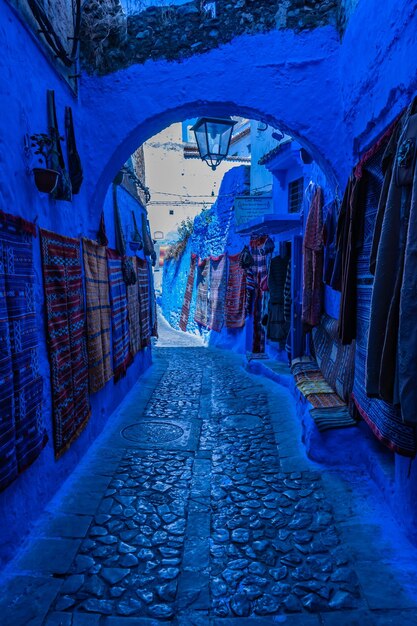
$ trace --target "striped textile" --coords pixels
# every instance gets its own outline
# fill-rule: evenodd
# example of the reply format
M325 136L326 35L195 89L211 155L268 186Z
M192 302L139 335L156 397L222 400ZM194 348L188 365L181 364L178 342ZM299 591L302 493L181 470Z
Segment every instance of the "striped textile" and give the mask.
M313 394L332 394L335 393L333 389L322 376L321 380L309 381L301 381L296 383L297 388L306 396Z
M111 361L110 334L111 316L106 248L89 239L83 238L83 254L85 278L87 321L87 343L90 392L94 393L100 390L113 376Z
M324 258L323 243L323 217L322 213L323 201L323 195L321 187L316 188L308 213L303 244L303 287L302 320L307 326L313 327L319 324L322 311L323 301L323 262Z
M208 325L210 329L215 331L220 332L224 324L225 314L225 303L227 283L227 258L225 254L218 257L210 257L210 286L209 307L209 311L208 315L209 321Z
M225 301L225 324L227 328L242 328L245 324L246 285L246 272L239 266L239 254L228 256L229 268L226 292Z
M4 490L19 474L32 464L39 455L48 440L43 422L42 403L43 382L39 372L37 330L35 310L34 289L35 278L33 264L32 236L37 234L34 225L20 218L15 217L0 211L0 491Z
M195 273L197 262L197 254L191 254L190 265L184 297L181 313L179 325L180 329L185 333L187 328L189 318L192 296L194 284Z
M343 428L354 426L357 424L356 420L351 416L347 406L340 406L342 407L320 408L316 408L310 409L310 414L312 417L318 430L322 432L327 430Z
M86 327L81 264L80 241L41 229L41 242L44 284L46 306L48 343L51 372L55 457L59 458L69 447L86 425L90 415L88 388L88 363L86 339Z
M210 265L207 258L198 261L197 276L197 293L196 308L194 317L194 321L203 327L207 327L208 323L208 295L209 273Z
M107 248L107 258L110 293L112 332L113 363L114 377L114 382L116 382L126 374L127 369L133 360L130 350L130 340L128 314L127 293L126 284L123 277L122 266L122 258L116 250Z
M263 280L267 280L268 271L267 256L264 252L264 245L269 236L264 235L259 237L253 237L250 241L250 251L254 260L254 264L251 268L255 285L254 291L253 314L253 337L252 350L253 354L265 352L265 330L261 323L262 317L262 292L261 285Z
M129 323L130 347L130 351L133 357L142 349L141 338L140 307L138 285L136 284L127 286L128 315ZM134 269L137 275L136 257L131 258Z
M349 401L353 386L355 357L355 341L350 345L342 345L338 335L338 321L327 315L323 315L320 324L312 330L313 338L316 359L323 376L330 385L347 404Z
M323 378L323 376L320 370L304 370L294 376L296 383L311 382L324 379Z
M151 344L150 310L148 263L145 259L136 258L137 280L137 285L139 301L139 310L141 333L141 345L143 349Z
M325 408L342 407L346 407L346 403L335 393L312 393L307 396L307 400L312 404L314 408Z
M315 372L320 371L318 365L316 361L310 357L305 357L306 359L304 362L299 359L294 359L291 364L291 373L295 376L302 375L308 372Z
M369 269L374 227L383 178L381 168L381 158L385 148L384 143L380 148L362 168L365 172L367 177L364 198L364 241L363 246L358 255L357 264L357 330L355 364L355 376L353 388L353 399L359 413L369 426L376 437L391 450L403 456L414 457L417 450L417 441L415 429L411 426L403 423L400 409L379 399L367 397L365 390L367 349L373 279Z

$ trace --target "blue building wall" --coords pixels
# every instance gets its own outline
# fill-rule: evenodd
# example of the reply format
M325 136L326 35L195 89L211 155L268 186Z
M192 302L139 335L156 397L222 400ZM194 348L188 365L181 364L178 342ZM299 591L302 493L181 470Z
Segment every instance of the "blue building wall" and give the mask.
M46 108L46 89L55 89L60 131L64 132L64 105L72 105L79 150L85 171L91 167L93 155L87 156L82 141L82 105L55 72L41 51L4 0L0 4L0 36L3 51L0 60L0 73L2 80L0 91L0 208L6 212L20 215L44 228L72 237L86 236L95 239L98 226L97 216L90 222L88 216L88 182L84 183L80 194L74 198L72 203L53 200L37 191L30 170L37 163L24 149L24 135L47 131ZM139 353L128 370L127 375L116 384L112 380L99 392L90 396L92 413L89 423L67 452L56 462L54 457L53 444L50 372L44 324L39 323L39 344L40 370L44 380L43 413L49 439L48 443L37 460L0 495L0 566L9 560L33 523L103 429L109 417L151 362L151 352L149 348ZM45 320L45 314L39 237L33 241L36 282L35 303L38 320ZM131 209L139 206L126 191L119 189L119 202L123 223L129 223ZM108 198L106 205L106 220L110 243L114 244L113 217Z

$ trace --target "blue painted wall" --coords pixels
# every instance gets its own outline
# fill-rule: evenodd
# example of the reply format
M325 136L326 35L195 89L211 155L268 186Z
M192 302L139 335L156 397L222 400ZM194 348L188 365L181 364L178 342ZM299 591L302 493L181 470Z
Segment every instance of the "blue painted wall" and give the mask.
M6 3L2 0L0 4L0 38L2 42L2 54L0 60L0 74L2 78L0 92L0 208L7 212L20 215L32 221L36 220L39 226L72 237L87 236L95 238L98 225L97 216L90 223L87 210L88 182L84 183L80 195L75 197L72 203L54 201L37 191L30 170L36 163L24 150L24 133L46 132L46 89L54 89L56 93L57 109L61 133L64 133L64 106L72 105L79 149L85 170L91 167L91 161L84 151L81 130L83 117L82 106L75 98L67 86L52 69L41 51ZM111 380L103 390L91 396L92 415L87 426L70 448L57 462L54 458L49 363L46 348L45 328L42 322L39 326L39 352L41 373L44 379L43 413L49 441L39 458L0 495L0 567L13 556L19 544L47 503L68 476L103 429L109 417L141 374L151 364L151 352L149 348L139 353L126 376L116 384ZM39 237L33 243L36 284L35 302L38 319L45 318ZM139 206L126 191L119 189L119 202L123 223L130 224L130 209ZM106 202L106 218L110 243L114 245L114 233L112 209L108 198Z

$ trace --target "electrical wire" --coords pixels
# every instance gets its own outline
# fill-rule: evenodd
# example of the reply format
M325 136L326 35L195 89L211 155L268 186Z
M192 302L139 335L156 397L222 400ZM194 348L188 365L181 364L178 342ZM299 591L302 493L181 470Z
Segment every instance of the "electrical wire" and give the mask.
M168 192L156 191L152 190L152 196L159 195L164 195L172 197L187 198L185 199L192 198L199 198L212 199L216 199L224 197L233 197L237 194L234 193L220 194L212 196L213 195L205 195L181 194ZM266 188L270 188L272 192L271 184L267 184L260 187L254 188L250 191L253 192L264 190Z

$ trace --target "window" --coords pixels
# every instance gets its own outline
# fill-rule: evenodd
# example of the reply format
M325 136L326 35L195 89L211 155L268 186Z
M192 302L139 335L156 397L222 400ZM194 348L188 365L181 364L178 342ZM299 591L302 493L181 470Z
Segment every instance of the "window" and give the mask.
M169 210L169 215L174 215L174 210L170 209L172 210Z
M297 213L301 211L303 199L304 186L304 182L303 178L300 178L290 182L288 186L288 209L289 213Z

